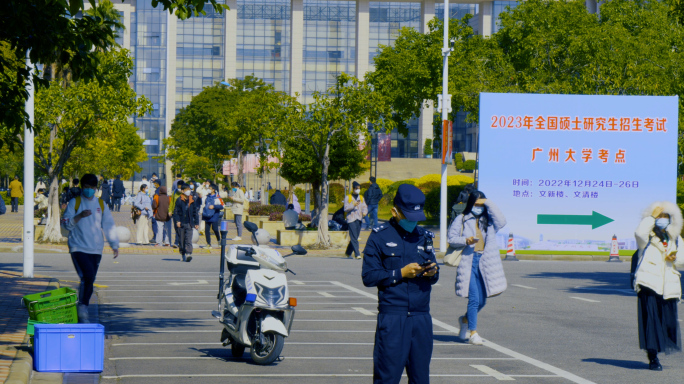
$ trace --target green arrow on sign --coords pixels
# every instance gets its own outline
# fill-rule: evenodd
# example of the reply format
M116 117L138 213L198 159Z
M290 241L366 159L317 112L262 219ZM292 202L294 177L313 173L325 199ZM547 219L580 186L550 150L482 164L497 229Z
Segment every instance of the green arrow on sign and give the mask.
M537 224L566 225L591 225L593 230L602 226L614 221L615 220L593 211L591 215L551 215L537 214Z

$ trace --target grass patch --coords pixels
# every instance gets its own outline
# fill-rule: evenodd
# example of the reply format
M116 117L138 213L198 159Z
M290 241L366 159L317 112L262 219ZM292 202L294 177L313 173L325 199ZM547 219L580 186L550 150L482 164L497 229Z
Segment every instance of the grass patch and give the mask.
M562 251L540 250L516 250L515 253L522 255L579 255L602 256L609 256L611 252L607 251ZM634 254L635 250L619 250L619 256L630 256ZM502 254L506 254L507 250L503 249L499 251Z

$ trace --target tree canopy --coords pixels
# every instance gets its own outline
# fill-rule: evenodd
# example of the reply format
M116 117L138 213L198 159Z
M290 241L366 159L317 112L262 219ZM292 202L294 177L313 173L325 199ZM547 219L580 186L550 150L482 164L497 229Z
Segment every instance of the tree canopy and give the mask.
M475 34L467 22L470 14L461 20L450 20L449 35L455 40L454 49L449 58L449 91L452 95L452 110L468 112L468 121L477 122L479 109L479 93L484 92L502 92L615 95L682 95L684 29L668 3L651 0L612 0L601 5L599 14L589 13L582 0L527 0L519 3L516 8L500 14L500 30L487 39ZM389 98L396 115L405 119L413 114L417 115L424 100L436 101L441 89L441 55L443 23L434 18L426 35L410 29L402 29L394 47L385 47L375 59L376 71L367 75L367 79L376 89ZM683 130L684 98L680 97L679 127Z
M56 63L69 68L73 80L99 78L98 64L96 52L110 49L114 44L115 29L116 25L113 20L94 13L85 13L80 17L74 17L85 9L85 0L2 0L0 4L0 40L8 43L12 52L10 56L0 55L0 146L16 142L17 135L21 133L24 124L29 124L28 117L24 110L24 103L28 96L25 87L30 71L24 66L14 67L14 62L17 58L23 62L28 52L33 63L51 64ZM206 13L203 8L209 3L218 13L228 8L219 0L152 0L152 5L156 7L161 4L163 8L181 19ZM35 75L32 80L47 88L51 83ZM94 9L99 5L97 0L87 0Z
M256 152L255 145L262 147L264 139L273 139L277 127L288 124L287 106L295 100L283 92L276 92L272 86L253 76L246 76L245 79L230 79L227 85L220 83L206 88L192 99L191 103L178 113L171 128L170 136L165 142L171 160L185 172L189 166L204 164L217 174L221 173L222 163L229 158L231 149L238 160L238 182L242 183L242 161L244 154ZM194 155L192 162L187 158Z

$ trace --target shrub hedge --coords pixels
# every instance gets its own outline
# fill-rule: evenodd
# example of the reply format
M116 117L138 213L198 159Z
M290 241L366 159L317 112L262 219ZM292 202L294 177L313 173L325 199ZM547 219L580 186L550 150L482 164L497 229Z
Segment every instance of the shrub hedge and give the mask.
M432 190L426 194L426 202L424 208L425 213L429 216L433 218L440 218L440 190L441 189L437 188ZM447 213L451 212L451 208L456 201L460 192L464 189L465 185L447 185Z
M274 212L269 215L269 221L282 221L283 217L283 212ZM299 216L299 220L302 221L306 221L310 222L311 220L311 215L308 215L300 213Z
M7 192L2 192L2 196L4 203L5 201L6 206L11 206L11 198L7 196ZM20 205L24 205L24 199L23 197L19 197L18 200L18 204Z
M280 205L265 205L250 203L249 211L249 215L254 216L270 216L270 214L276 212L280 212L280 213L284 212L286 208Z

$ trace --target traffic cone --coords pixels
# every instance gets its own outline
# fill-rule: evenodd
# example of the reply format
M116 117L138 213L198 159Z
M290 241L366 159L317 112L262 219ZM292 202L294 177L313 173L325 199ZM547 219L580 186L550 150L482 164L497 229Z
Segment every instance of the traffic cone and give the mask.
M509 233L508 247L507 249L506 258L503 260L512 261L519 261L516 257L515 253L514 242L514 237L512 233Z
M615 234L612 238L611 246L611 250L608 262L621 262L620 258L619 257L619 248L617 238Z

